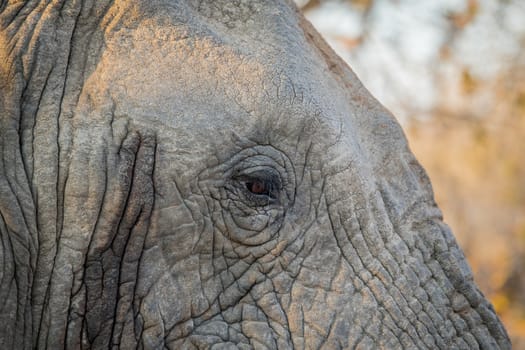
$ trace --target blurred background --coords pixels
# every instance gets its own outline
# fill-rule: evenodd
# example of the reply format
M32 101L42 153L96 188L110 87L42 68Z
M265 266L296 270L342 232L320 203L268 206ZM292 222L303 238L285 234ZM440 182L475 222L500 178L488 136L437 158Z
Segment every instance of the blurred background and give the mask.
M373 95L395 114L407 134L412 150L428 172L433 184L436 199L443 211L445 220L451 227L466 254L478 284L491 301L505 324L513 342L513 349L525 349L525 0L295 0L306 16L342 58L346 60Z

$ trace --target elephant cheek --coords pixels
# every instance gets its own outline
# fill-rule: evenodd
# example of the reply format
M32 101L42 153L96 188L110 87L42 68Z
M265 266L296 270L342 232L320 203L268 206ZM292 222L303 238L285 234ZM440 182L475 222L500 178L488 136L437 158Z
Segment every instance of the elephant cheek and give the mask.
M138 287L138 292L144 300L142 308L144 319L148 320L151 329L147 330L148 323L144 323L145 337L154 343L159 335L169 329L176 334L186 334L192 330L191 320L194 315L203 313L209 306L208 300L214 300L220 292L219 283L214 276L211 260L213 248L213 235L204 230L194 219L195 215L188 208L195 204L188 202L183 202L178 191L168 192L167 186L159 185L164 198L170 198L172 202L166 203L161 199L157 201L157 206L152 215L152 219L140 270L141 283Z
M345 260L341 253L333 234L330 222L320 217L320 222L305 233L304 246L309 253L301 259L300 267L294 271L295 262L290 263L289 270L298 273L291 284L290 299L286 312L293 343L296 348L337 348L350 346L349 340L353 330L360 321L356 319L354 311L357 305L364 302L356 288L356 279L351 267Z
M201 314L209 307L208 298L205 294L205 290L211 293L213 289L218 293L218 285L204 287L200 272L201 268L198 256L191 256L170 267L166 266L161 268L164 272L155 282L143 297L140 312L144 320L143 331L144 344L153 348L162 347L167 338L184 338L193 332L195 315ZM159 251L153 250L149 259L154 260Z

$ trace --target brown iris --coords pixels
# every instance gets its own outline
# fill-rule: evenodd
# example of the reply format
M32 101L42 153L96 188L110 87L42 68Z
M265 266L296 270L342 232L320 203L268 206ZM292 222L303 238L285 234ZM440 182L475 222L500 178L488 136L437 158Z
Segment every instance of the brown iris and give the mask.
M268 183L264 181L257 180L253 180L253 181L246 182L246 186L249 191L254 194L259 195L269 195L270 193L270 189Z

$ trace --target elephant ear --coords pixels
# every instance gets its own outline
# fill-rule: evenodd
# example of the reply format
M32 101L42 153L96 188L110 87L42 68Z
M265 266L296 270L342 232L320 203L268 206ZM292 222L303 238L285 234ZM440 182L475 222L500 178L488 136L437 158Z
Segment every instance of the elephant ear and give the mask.
M34 51L27 48L29 39L25 37L24 31L18 31L20 23L14 20L14 9L8 6L7 1L0 1L0 215L0 323L2 327L0 334L0 349L28 348L32 346L31 330L32 310L32 285L37 264L37 254L40 244L37 229L36 197L31 186L31 172L35 164L30 143L40 135L25 129L34 125L35 121L29 116L35 109L34 101L29 101L23 106L21 102L24 95L29 95L31 90L24 76L32 62L27 58ZM18 56L25 49L27 59L23 62ZM47 169L41 169L42 175L47 174ZM48 166L53 167L57 163L51 162ZM19 5L23 7L23 1Z
M364 169L360 176L354 178L357 188L352 199L343 198L338 193L331 195L340 206L336 214L330 214L341 253L353 268L377 306L385 309L392 328L413 336L411 340L401 341L402 345L414 344L418 347L443 348L510 348L510 340L493 308L475 284L471 270L449 227L443 221L442 214L435 201L429 178L410 150L402 129L392 115L366 91L355 74L333 51L307 21L303 19L300 24L307 39L324 59L333 77L349 92L351 103L355 109L351 122L354 126L361 157L360 168ZM417 336L430 333L430 337ZM367 318L365 313L358 317Z
M3 329L0 333L0 348L30 348L31 339L28 335L32 334L30 327L24 327L31 318L31 286L35 269L38 244L35 215L35 208L23 167L19 150L15 145L19 145L17 129L3 100L0 104L0 240L1 244L0 255L1 266L0 273L0 323ZM7 97L2 87L0 93L1 97Z
M98 33L98 16L104 12L93 10L104 6L100 3L93 5L92 16L85 20L82 26L76 24L84 4L77 2L58 1L51 3L32 1L0 1L0 235L2 247L0 251L0 305L0 349L38 347L36 334L46 337L41 329L61 320L45 316L45 308L49 301L51 277L56 267L57 241L61 238L64 218L64 192L68 178L68 165L70 153L73 109L78 101L79 87L85 76L74 72L84 72L91 61L98 59L97 49L92 46L94 33ZM84 48L90 48L90 58L79 60ZM47 340L57 341L61 338L50 335ZM61 304L68 302L64 299Z

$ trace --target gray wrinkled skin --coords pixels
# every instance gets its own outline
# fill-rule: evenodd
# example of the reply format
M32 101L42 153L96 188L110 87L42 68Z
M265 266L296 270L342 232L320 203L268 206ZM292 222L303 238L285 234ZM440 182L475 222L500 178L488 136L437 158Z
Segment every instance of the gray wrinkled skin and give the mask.
M473 282L471 270L435 204L429 180L411 153L397 121L369 94L349 68L327 46L291 2L254 0L178 1L0 0L0 264L0 349L135 349L398 349L510 349L509 338L490 305Z

